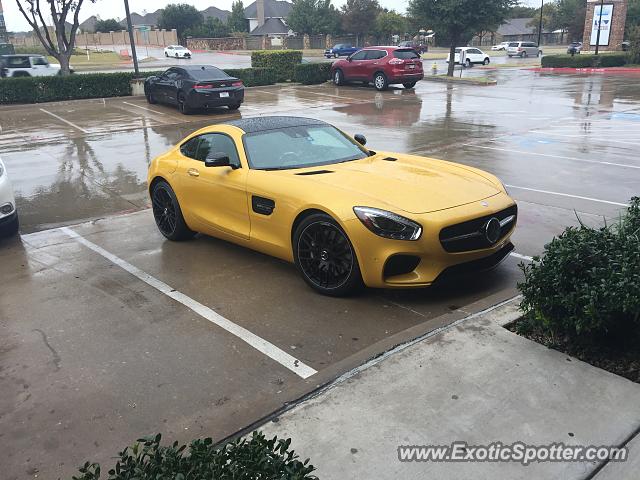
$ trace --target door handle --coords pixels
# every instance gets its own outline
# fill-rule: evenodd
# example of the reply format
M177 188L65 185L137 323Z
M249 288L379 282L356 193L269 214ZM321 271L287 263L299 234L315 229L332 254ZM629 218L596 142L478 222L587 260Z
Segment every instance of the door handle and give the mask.
M199 177L199 172L198 170L194 168L191 168L187 170L188 175L189 175L193 177Z

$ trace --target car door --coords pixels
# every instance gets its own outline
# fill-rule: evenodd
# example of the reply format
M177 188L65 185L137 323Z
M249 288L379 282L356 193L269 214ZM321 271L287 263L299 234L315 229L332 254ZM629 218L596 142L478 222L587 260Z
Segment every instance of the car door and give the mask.
M242 167L234 140L230 136L220 133L207 133L191 139L180 148L181 155L177 167L179 201L191 221L195 222L203 232L217 231L248 240L250 233L250 226L246 188L247 169ZM208 153L225 153L229 158L231 164L237 166L235 169L227 166L213 167L206 167L205 163Z
M48 76L52 75L50 67L48 62L45 57L39 56L30 57L32 76Z
M373 76L375 72L379 70L384 68L384 62L382 59L387 56L387 52L383 50L367 50L366 60L363 65L364 72L365 74L365 78L370 81L373 81Z
M365 79L365 65L367 53L367 50L361 50L350 56L345 66L345 79L348 80L361 79Z
M177 103L176 97L177 95L177 88L176 84L179 76L177 68L171 68L163 73L154 84L154 89L157 94L157 100L166 103L170 103L174 104Z

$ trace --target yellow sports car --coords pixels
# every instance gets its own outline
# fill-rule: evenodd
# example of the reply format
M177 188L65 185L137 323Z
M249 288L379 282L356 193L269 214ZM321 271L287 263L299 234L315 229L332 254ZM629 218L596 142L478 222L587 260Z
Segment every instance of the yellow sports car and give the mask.
M294 263L308 284L325 295L344 295L362 286L389 288L421 287L430 285L445 272L494 267L514 249L509 239L516 225L517 207L498 178L488 173L468 166L417 156L369 150L362 134L352 138L331 125L315 119L292 117L257 117L212 125L190 135L178 145L151 162L148 179L153 213L160 232L169 240L184 240L199 232L233 242Z

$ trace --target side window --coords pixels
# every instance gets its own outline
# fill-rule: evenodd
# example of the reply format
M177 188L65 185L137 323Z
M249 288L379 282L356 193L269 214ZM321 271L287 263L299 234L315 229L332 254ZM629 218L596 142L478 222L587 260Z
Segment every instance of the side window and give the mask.
M366 58L367 54L368 51L367 51L362 50L357 52L351 57L352 59L353 60L363 60Z
M209 153L214 153L221 152L226 154L229 158L231 164L239 166L241 165L234 141L226 135L213 133L211 134L205 134L199 137L201 141L198 146L197 154L194 158L201 161L205 161Z
M196 156L201 137L199 136L191 139L181 145L180 149L181 153L185 156L193 159L197 159Z
M36 56L38 57L31 57L31 59L32 65L45 66L49 63L47 61L44 57L40 56Z
M375 50L369 50L368 52L367 50L367 55L366 59L369 60L375 60L380 59L387 55L385 51Z

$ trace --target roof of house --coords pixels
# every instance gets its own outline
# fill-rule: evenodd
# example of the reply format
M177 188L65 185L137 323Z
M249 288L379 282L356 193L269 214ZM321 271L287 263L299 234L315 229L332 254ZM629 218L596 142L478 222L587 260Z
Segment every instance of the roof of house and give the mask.
M161 9L155 10L157 11L146 13L144 16L134 12L131 13L131 19L132 25L149 25L153 26L157 25L161 13ZM125 18L119 22L126 28L127 22Z
M219 19L223 21L226 21L231 12L229 11L220 9L214 6L211 6L206 9L201 11L205 19L209 17L214 17Z
M290 28L279 18L272 18L266 17L264 24L255 28L254 30L249 33L252 35L257 35L280 34L288 34Z
M286 1L274 0L264 0L265 12L265 18L286 18L292 10L292 3ZM253 2L244 9L245 18L254 19L258 17L257 12L257 2Z
M498 28L497 33L503 36L528 35L536 33L537 28L536 19L531 17L529 18L516 18L508 20ZM543 29L543 33L552 33L548 29Z
M93 15L88 18L79 24L79 29L84 32L95 32L95 28L98 18L94 15Z

